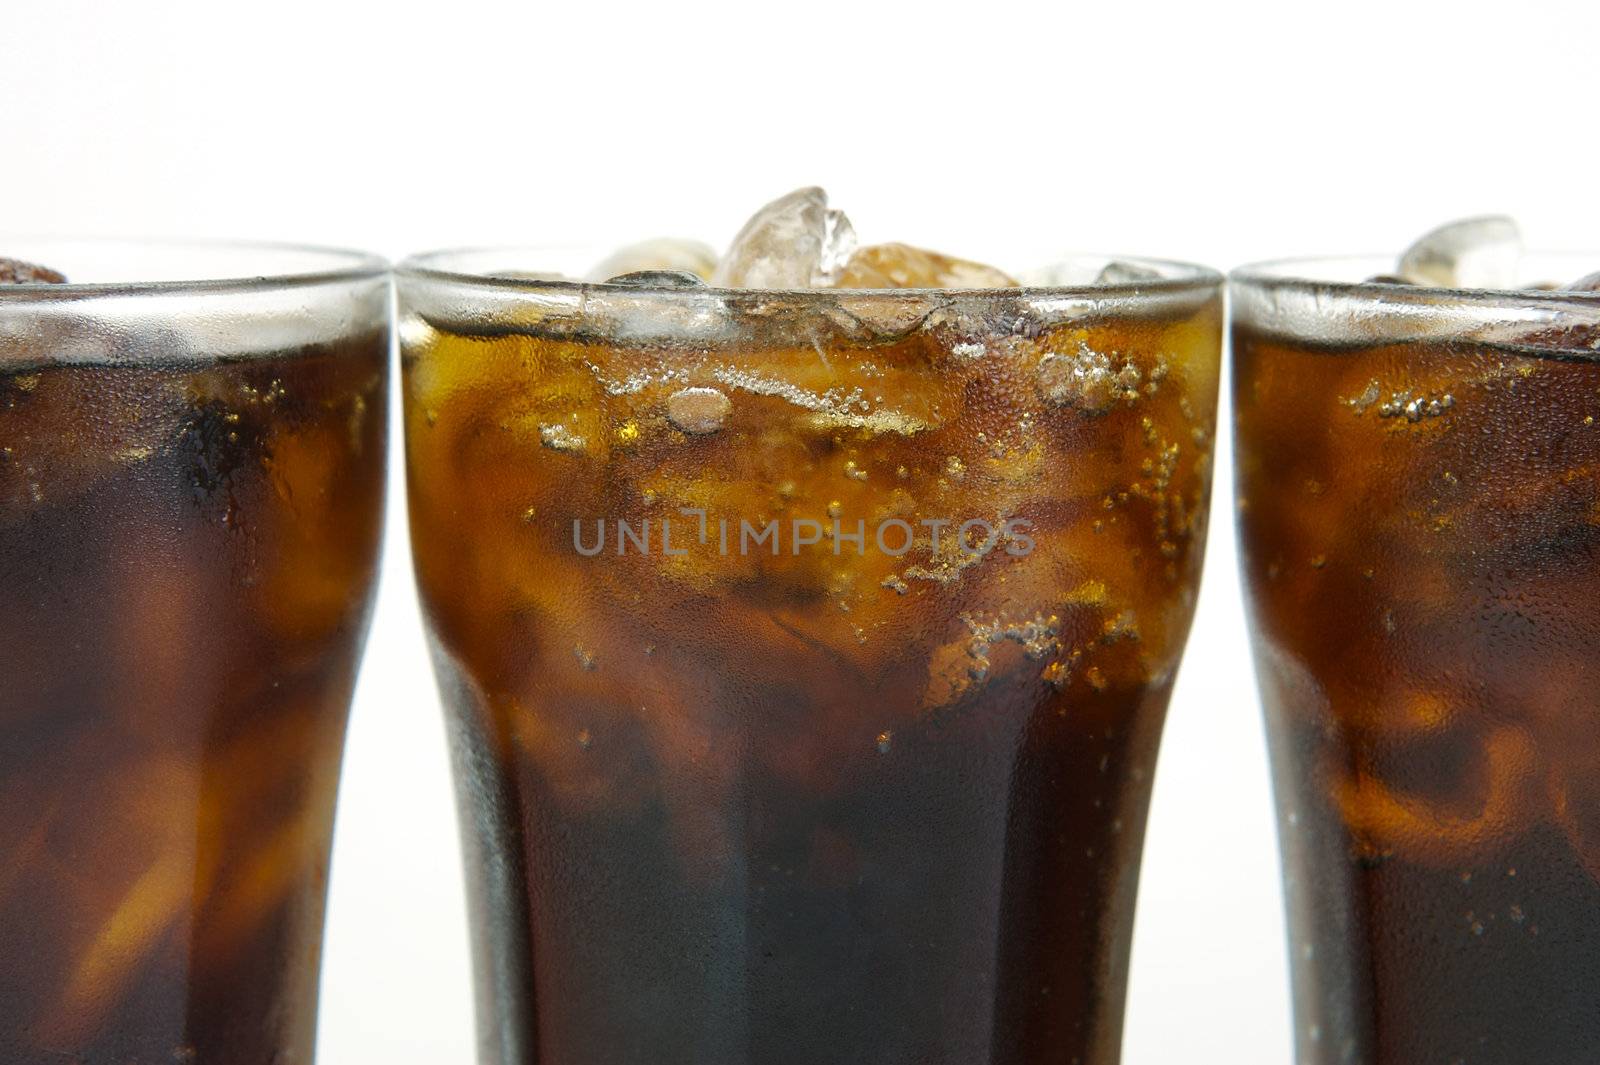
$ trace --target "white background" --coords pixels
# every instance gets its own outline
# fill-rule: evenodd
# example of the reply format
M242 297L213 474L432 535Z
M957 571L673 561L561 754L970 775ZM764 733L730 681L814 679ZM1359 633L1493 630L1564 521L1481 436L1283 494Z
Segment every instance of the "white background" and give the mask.
M1564 3L1106 4L761 3L370 4L6 0L0 24L0 231L267 238L363 246L394 256L430 245L614 240L677 232L723 242L758 204L799 184L824 183L866 240L903 239L952 251L1022 245L1195 259L1221 267L1283 255L1395 249L1435 221L1496 209L1519 215L1536 246L1600 249L1596 145L1600 16L1592 1ZM1225 453L1206 585L1161 757L1141 898L1126 1039L1127 1064L1283 1065L1290 1059L1285 954L1265 758L1236 586ZM439 714L413 599L399 482L395 483L380 605L353 717L334 868L321 1041L323 1065L466 1065L471 1059L470 999L453 812Z

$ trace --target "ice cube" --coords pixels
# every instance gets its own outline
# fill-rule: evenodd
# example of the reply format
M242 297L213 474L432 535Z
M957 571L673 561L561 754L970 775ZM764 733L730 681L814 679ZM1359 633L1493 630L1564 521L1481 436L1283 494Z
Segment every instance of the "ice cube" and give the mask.
M1569 291L1600 292L1600 272L1594 272L1580 279L1569 286Z
M604 283L634 287L661 288L693 288L704 287L706 283L702 277L692 272L680 270L639 270L607 278Z
M900 243L867 246L857 249L833 281L837 287L863 289L965 289L1018 287L1016 280L994 268Z
M1139 265L1114 259L1101 269L1094 282L1098 285L1119 285L1140 283L1159 279L1161 275L1158 271Z
M23 261L0 257L0 285L23 284L66 284L66 277L60 273L47 267Z
M679 238L657 238L629 245L619 249L592 269L587 276L590 281L603 281L623 275L649 271L685 272L709 280L717 264L717 257L714 249L702 242Z
M1483 216L1450 223L1428 233L1406 250L1399 262L1398 275L1411 283L1438 287L1507 289L1516 287L1523 246L1521 234L1514 220L1504 216Z
M709 280L718 287L765 289L795 289L831 284L850 257L856 243L853 228L842 212L828 209L826 193L819 187L805 187L764 206L743 226Z

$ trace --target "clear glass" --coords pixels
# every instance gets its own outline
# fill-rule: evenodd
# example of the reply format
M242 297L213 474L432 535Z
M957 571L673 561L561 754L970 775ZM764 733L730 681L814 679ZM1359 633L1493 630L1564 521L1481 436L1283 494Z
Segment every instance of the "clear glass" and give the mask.
M1144 818L1164 710L1190 622L1203 551L1220 343L1221 277L1196 267L1146 263L1158 276L1123 286L977 291L744 291L626 287L486 276L564 266L558 258L510 251L439 254L398 270L409 501L417 576L452 735L475 935L481 1056L484 1063L994 1063L1116 1062ZM1066 263L1059 275L1094 277L1105 259Z
M1385 268L1381 262L1349 260L1250 267L1232 278L1238 509L1254 646L1273 758L1291 933L1298 1055L1301 1064L1579 1065L1600 1047L1600 613L1600 294L1437 290L1350 282ZM1600 266L1600 255L1531 258L1528 281L1573 279Z
M390 334L388 276L383 262L345 253L272 247L0 239L0 253L61 269L74 284L0 287L0 770L0 1060L16 1065L184 1062L265 1065L312 1060L322 926L333 807L349 697L367 625L380 535Z

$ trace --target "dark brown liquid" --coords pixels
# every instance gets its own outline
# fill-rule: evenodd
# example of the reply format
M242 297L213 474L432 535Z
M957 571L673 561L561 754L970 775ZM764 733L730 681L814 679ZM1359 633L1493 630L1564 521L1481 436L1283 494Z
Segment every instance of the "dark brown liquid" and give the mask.
M0 371L0 1059L9 1065L279 1065L311 1061L330 828L348 700L367 620L380 521L384 451L386 339L374 335L342 346L246 360L134 365L49 365Z
M1584 339L1543 337L1572 351L1423 343L1335 350L1293 346L1239 327L1235 333L1241 522L1260 673L1272 741L1290 909L1299 1055L1303 1065L1590 1065L1600 1054L1600 420L1600 361Z
M1217 352L1215 306L1182 320L1110 322L988 339L931 324L895 339L849 337L810 311L742 322L737 341L632 347L589 338L413 329L405 356L411 516L419 580L450 713L472 883L484 1061L532 1065L1110 1064L1118 1058L1127 952L1151 769L1201 561ZM1009 539L971 560L917 523L939 517L1030 520L1033 551ZM1079 341L1114 356L1127 396L1091 390L1065 400L1066 376L1037 366L1050 351L1080 357ZM829 536L795 550L787 533L794 518L867 530L867 550ZM874 531L889 516L914 526L916 544L900 557L879 549ZM780 551L739 549L740 521L783 527ZM652 549L618 554L617 519L652 524ZM574 549L574 520L592 548L598 518L609 522L606 548L589 558ZM706 543L680 507L707 512ZM672 524L672 556L660 544L661 520ZM720 553L720 521L732 526L729 553Z

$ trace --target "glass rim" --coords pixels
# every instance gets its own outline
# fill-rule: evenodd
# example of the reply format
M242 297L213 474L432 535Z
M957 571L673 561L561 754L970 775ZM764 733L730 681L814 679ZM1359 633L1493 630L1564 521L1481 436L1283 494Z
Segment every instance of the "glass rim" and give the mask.
M503 293L561 293L597 291L616 296L635 295L667 299L717 297L830 300L844 295L852 300L953 297L965 300L1038 296L1104 299L1210 290L1225 284L1227 277L1222 271L1196 263L1143 256L1114 256L1081 252L1057 256L1052 266L1084 260L1115 261L1159 269L1170 275L1108 284L1035 285L975 288L874 288L818 287L778 289L711 286L622 285L576 278L510 277L450 266L451 262L474 256L527 254L530 262L564 252L591 251L603 254L614 250L579 244L493 245L444 248L410 254L393 267L397 279L455 285Z
M382 255L351 248L292 242L199 238L69 236L10 233L0 235L0 255L53 245L63 248L104 249L158 249L170 252L235 252L302 256L325 263L325 269L290 269L252 274L226 272L226 276L150 280L74 282L0 285L0 303L47 303L106 297L209 295L274 291L383 278L391 272L391 263ZM56 264L34 260L35 265L55 268Z
M1600 306L1600 290L1444 287L1371 280L1348 281L1312 269L1316 267L1395 265L1394 254L1382 254L1293 257L1259 261L1235 267L1227 273L1229 283L1267 290L1314 291L1386 303L1424 301L1433 304L1466 304L1497 307L1515 304ZM1580 251L1529 251L1528 258L1536 260L1557 256L1600 265L1600 251L1591 255Z

